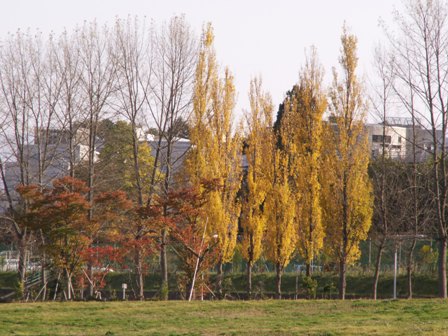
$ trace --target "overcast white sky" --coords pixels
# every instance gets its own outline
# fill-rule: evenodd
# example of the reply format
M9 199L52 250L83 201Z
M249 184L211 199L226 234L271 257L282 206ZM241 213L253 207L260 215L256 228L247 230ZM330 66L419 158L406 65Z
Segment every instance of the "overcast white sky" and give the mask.
M18 29L37 28L44 32L60 32L65 28L70 29L86 20L90 21L96 18L99 23L112 22L116 16L123 17L130 15L145 16L159 22L166 21L173 15L185 14L188 21L199 35L203 23L211 21L215 31L215 45L219 62L223 66L228 65L235 77L238 94L237 113L248 106L247 94L250 78L255 75L262 75L265 88L271 92L276 106L280 103L285 93L297 81L300 68L304 61L304 49L312 45L317 47L320 59L326 70L326 78L330 81L331 67L337 65L340 47L341 28L345 20L353 33L357 35L359 40L360 76L367 72L372 63L372 55L376 44L382 37L382 29L378 26L379 18L390 24L393 8L400 8L400 0L264 0L89 0L3 0L0 16L0 38Z

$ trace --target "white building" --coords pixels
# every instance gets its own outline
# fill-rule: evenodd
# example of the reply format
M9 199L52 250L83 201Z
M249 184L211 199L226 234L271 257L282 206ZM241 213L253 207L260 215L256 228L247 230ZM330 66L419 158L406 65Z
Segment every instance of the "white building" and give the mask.
M407 154L406 140L408 135L408 129L400 126L387 126L385 127L381 124L367 124L366 127L367 130L371 154L373 158L381 156L383 152L390 158L405 159Z
M367 124L366 127L368 134L370 149L372 157L379 157L384 152L389 157L395 159L400 159L409 162L413 161L413 144L415 143L416 160L420 162L429 158L434 149L434 142L432 132L418 125L412 127L412 120L408 118L388 118L385 124ZM441 130L436 133L437 143L441 145L443 137Z

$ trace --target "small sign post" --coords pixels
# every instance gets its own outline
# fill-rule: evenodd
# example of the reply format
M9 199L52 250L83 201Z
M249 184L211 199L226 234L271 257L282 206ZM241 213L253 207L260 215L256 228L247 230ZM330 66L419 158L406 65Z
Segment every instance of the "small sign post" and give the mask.
M125 300L126 298L126 293L127 285L126 283L122 283L122 290L123 288L122 299Z

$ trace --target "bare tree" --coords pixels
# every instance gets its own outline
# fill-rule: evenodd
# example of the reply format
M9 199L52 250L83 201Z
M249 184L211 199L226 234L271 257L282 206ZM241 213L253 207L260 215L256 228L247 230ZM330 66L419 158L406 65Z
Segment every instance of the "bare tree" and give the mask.
M27 244L33 238L29 227L22 225L19 217L26 212L27 206L14 191L14 185L36 183L44 187L60 173L68 174L73 177L78 174L76 169L80 161L85 161L85 176L89 189L88 200L92 204L97 187L95 163L97 159L99 122L112 112L114 116L125 117L132 126L132 153L136 190L136 203L139 208L150 204L154 193L167 193L173 180L173 168L180 155L173 155L174 147L179 135L187 133L178 126L188 118L197 50L196 40L184 17L175 17L157 32L139 24L137 19L124 21L118 20L111 31L107 26L101 28L94 22L86 23L71 33L65 32L56 39L51 35L44 41L40 33L34 34L18 32L5 40L0 51L0 114L1 145L7 149L0 159L0 169L10 221L4 219L3 224L11 226L21 253L21 265L20 270L22 285L25 281L26 269L25 264ZM140 126L150 127L156 125L158 136L154 150L155 163L151 170L149 183L141 177L142 166L139 158L142 136ZM166 255L167 231L161 230L161 264L164 286L167 287L167 268ZM139 273L139 296L143 299L142 259L137 257ZM90 208L88 216L92 221L94 208ZM148 230L143 229L137 234L146 234ZM158 180L163 170L163 181ZM46 238L41 234L42 245ZM55 173L55 164L60 170ZM16 175L15 180L7 177ZM94 291L91 285L90 294Z
M2 178L8 204L8 213L12 220L7 223L13 223L13 230L18 247L20 257L19 268L20 282L23 287L26 276L27 247L32 235L28 224L21 217L27 212L27 204L22 201L14 189L19 184L36 183L42 187L50 182L52 174L56 173L58 165L57 160L57 137L52 132L55 123L54 117L58 100L60 96L61 83L58 77L52 70L55 58L55 51L52 47L52 35L48 38L48 43L44 43L40 33L33 34L18 32L14 35L10 35L3 45L0 56L1 67L0 76L2 110L4 114L1 129L2 144L6 154L5 162L1 164ZM44 243L44 237L41 231L38 238ZM44 267L42 273L44 284L46 281ZM46 258L43 256L43 266Z
M146 103L147 94L150 94L150 83L152 67L151 40L152 29L148 29L145 22L139 23L137 18L133 19L129 18L125 21L117 20L115 24L114 37L114 47L113 51L117 68L116 76L118 85L116 95L116 112L130 123L132 130L132 158L134 166L135 184L137 189L136 202L141 207L144 203L144 195L139 164L139 146L142 139L142 124L146 123L144 114L148 109Z
M55 65L53 71L57 73L61 80L61 95L58 104L57 118L64 135L63 143L67 146L65 156L68 161L68 175L75 178L75 167L84 159L82 151L80 146L86 145L86 134L81 134L85 130L87 114L83 110L83 105L81 93L82 66L81 61L80 46L77 42L77 33L71 33L64 31L55 43L54 48L58 49L56 56Z
M379 83L373 86L373 95L370 99L376 119L379 118L382 124L382 136L381 149L379 155L371 164L370 169L375 197L374 206L374 212L371 233L378 242L378 246L375 265L373 289L373 299L377 300L377 292L382 255L389 235L390 217L391 207L395 206L391 199L391 194L396 195L397 183L390 184L392 175L396 173L393 171L388 151L388 144L386 141L386 134L388 130L387 123L393 89L393 72L392 63L387 54L379 46L375 51L375 68Z
M418 128L423 130L419 133L422 138L415 142L422 144L422 149L426 151L432 162L431 192L435 216L434 229L439 245L438 273L439 291L439 297L447 298L446 260L447 254L447 239L448 181L445 143L447 134L448 64L446 60L448 46L447 13L447 7L445 3L439 0L410 0L405 2L405 10L403 15L395 12L395 21L397 28L396 36L391 32L387 33L395 60L398 66L397 77L399 82L397 87L401 91L412 92L412 104L411 115Z
M151 37L152 31L146 26L145 22L140 23L137 19L117 20L115 24L113 52L117 66L116 74L118 86L116 94L116 112L130 122L132 133L132 143L133 179L132 183L136 189L136 205L139 209L144 206L144 200L148 196L143 194L145 189L140 158L141 146L149 146L146 139L142 139L141 125L145 123L144 114L147 110L147 96L150 92L150 83L152 68ZM144 300L144 284L143 255L140 244L136 244L134 260L137 278L138 296L140 300ZM140 240L148 234L148 228L141 221L137 220L137 225L133 234L135 240Z
M109 106L108 104L116 88L115 82L116 76L116 63L110 50L111 46L109 41L111 34L107 27L99 28L95 22L90 23L85 23L83 27L78 31L74 42L78 44L81 70L80 87L83 104L79 108L86 113L85 124L88 134L88 147L87 151L88 155L87 166L87 184L89 188L88 197L89 204L93 205L95 189L95 164L98 149L97 134L99 121L107 115ZM88 214L89 220L93 220L93 214L94 208L91 207ZM89 292L93 296L93 283L90 281ZM92 278L92 267L89 265L90 278Z
M425 180L430 178L427 167L422 161L422 155L425 151L425 144L422 144L419 134L422 126L420 122L417 108L416 95L414 88L414 83L415 79L412 72L411 58L407 55L406 59L399 62L394 59L394 72L393 76L398 79L406 79L403 81L397 80L393 87L394 94L398 99L399 105L410 115L411 123L408 127L410 127L410 133L405 140L407 144L406 152L406 158L407 166L403 176L402 195L404 199L402 207L404 210L404 220L401 233L407 236L411 243L407 252L407 278L408 298L412 298L413 292L412 278L414 265L413 260L413 255L419 235L422 235L426 230L427 223L431 220L433 212L429 210L431 206L428 191Z
M26 260L27 248L31 238L31 232L27 225L23 225L23 223L17 223L14 218L18 217L20 212L16 194L14 192L14 185L7 179L6 174L15 175L15 184L25 184L29 181L28 162L28 158L26 147L30 140L30 112L28 107L25 82L24 75L28 73L30 66L25 57L26 53L25 38L22 33L18 32L15 36L10 36L3 46L0 58L1 66L0 79L2 91L2 110L5 114L4 119L1 124L2 132L2 147L8 149L6 164L2 164L1 170L3 183L8 203L8 209L7 213L11 221L7 221L7 225L13 224L12 229L13 234L19 253L19 262L18 269L20 286L24 288L26 277Z
M173 18L154 36L154 61L151 81L150 92L147 96L147 101L151 120L155 125L158 135L153 146L155 162L151 178L149 197L147 203L151 203L153 194L157 191L157 187L160 187L159 192L166 194L172 185L173 166L180 157L174 158L173 149L181 131L176 125L180 118L188 119L190 111L194 74L198 48L196 40L190 27L183 16ZM162 293L167 293L168 285L168 268L166 251L168 235L167 229L163 228L160 234L160 264L162 276ZM162 185L157 185L157 171L161 171L164 175Z

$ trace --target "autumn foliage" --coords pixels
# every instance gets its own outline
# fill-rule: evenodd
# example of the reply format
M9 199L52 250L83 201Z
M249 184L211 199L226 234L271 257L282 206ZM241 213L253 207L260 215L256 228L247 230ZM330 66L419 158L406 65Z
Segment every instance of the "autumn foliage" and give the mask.
M367 108L362 85L357 76L357 39L344 28L340 60L341 72L334 71L333 82L328 94L323 84L323 71L314 48L308 53L297 82L285 96L273 125L274 106L270 94L263 88L261 76L250 82L249 96L250 108L239 125L235 121L235 107L237 98L234 74L226 67L221 69L215 53L213 28L210 24L205 26L197 53L195 72L191 73L191 103L181 108L192 112L188 121L175 120L187 128L191 147L181 156L182 166L168 158L177 149L171 146L179 139L162 134L160 129L152 134L162 149L152 153L145 134L138 135L137 116L128 124L124 121L89 124L90 130L103 132L105 141L97 161L92 147L89 157L89 168L83 162L71 173L81 179L67 176L55 179L49 187L43 183L18 186L20 209L12 218L39 239L38 247L43 261L42 269L51 271L51 278L61 287L65 299L82 298L88 287L90 295L105 288L107 275L116 270L128 272L133 299L146 300L145 279L149 273L161 273L161 285L156 296L162 299L168 299L168 270L174 274L182 297L189 299L207 294L220 298L225 298L223 286L225 264L230 263L236 255L245 260L247 276L247 298L253 298L252 271L259 263L268 264L276 271L276 297L282 297L282 275L292 260L299 259L306 267L306 275L312 277L312 264L322 262L322 256L338 267L340 275L339 296L345 298L346 267L358 260L360 253L359 243L367 238L372 218L372 189L368 174L369 156L364 125ZM156 104L168 109L176 107L160 102L155 103L143 94L152 114ZM171 120L161 118L158 122L174 125L174 113ZM215 284L209 275L211 270L216 270ZM90 141L96 140L96 134L90 133ZM150 81L138 84L151 87Z

